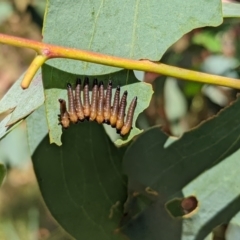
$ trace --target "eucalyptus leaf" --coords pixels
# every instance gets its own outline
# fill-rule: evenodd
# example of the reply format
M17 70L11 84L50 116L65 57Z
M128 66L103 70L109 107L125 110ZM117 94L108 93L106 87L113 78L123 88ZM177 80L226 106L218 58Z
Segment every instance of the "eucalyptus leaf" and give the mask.
M154 61L158 61L169 47L181 37L185 34L193 29L208 26L219 26L222 22L222 6L220 0L216 0L206 1L202 0L196 1L189 0L181 1L177 0L167 1L163 0L141 1L137 0L133 1L126 0L119 2L109 0L103 1L98 0L92 1L70 1L60 0L58 1L49 1L47 5L46 10L43 33L43 41L47 43L93 51L95 52L133 59L149 59ZM121 70L118 68L105 66L78 61L62 59L54 59L47 62L52 66L70 73L92 75L100 75Z
M13 11L14 13L13 8L10 2L6 2L2 1L0 3L0 23L3 24L3 22L7 20L13 13Z
M137 227L139 230L138 234L145 236L152 236L152 239L158 239L156 236L167 234L164 230L166 223L164 215L161 209L167 202L175 198L181 198L188 195L195 195L197 199L201 199L199 213L193 214L191 219L183 227L184 239L202 239L210 233L213 227L218 225L223 220L228 221L240 210L239 197L236 189L237 185L233 187L237 178L236 162L239 157L239 152L235 152L240 148L240 119L238 118L240 106L240 101L239 99L230 106L221 112L216 117L205 122L198 127L186 133L180 138L167 145L168 138L159 127L155 127L141 134L131 145L126 152L123 162L124 171L127 175L129 179L129 190L142 194L147 195L146 188L154 189L157 196L145 210L135 215L131 216L131 220L122 227L123 233L135 236L131 229ZM158 229L151 223L157 219L161 224ZM180 225L172 229L172 234L179 232ZM188 191L184 190L188 184L191 184ZM167 224L176 224L177 219ZM176 233L176 237L170 239L179 239L179 235ZM205 173L207 169L211 169L211 172ZM149 214L154 212L156 215ZM195 179L199 176L199 180Z
M33 154L37 147L48 133L48 128L46 114L45 105L42 105L37 109L30 115L26 118L27 130L28 138L28 142L31 155Z
M123 213L123 205L126 199L126 181L121 172L121 160L124 151L115 147L106 134L102 126L94 122L87 122L83 124L74 125L63 133L62 140L64 144L60 147L49 143L47 135L37 148L33 156L33 162L34 168L43 197L50 211L57 221L76 239L96 239L100 240L113 239L125 239L117 232Z
M184 196L195 195L199 203L199 205L194 214L189 214L189 216L184 217L183 224L183 231L182 233L183 239L190 240L200 240L207 236L215 227L223 223L227 223L240 209L240 205L239 188L237 182L240 182L240 176L238 170L240 166L239 158L240 156L240 149L218 164L202 174L183 188L183 192ZM232 174L225 174L230 173Z
M26 127L23 121L21 124L17 124L12 128L15 128L3 138L0 142L0 161L4 163L4 164L13 168L25 168L27 164L28 165L31 158L29 152L28 144L27 142Z
M236 17L240 17L240 4L238 3L232 3L228 2L230 3L223 3L222 10L223 8L223 17L228 18Z
M8 127L18 122L27 116L44 103L44 99L41 70L39 70L35 76L29 88L24 90L21 87L21 83L23 76L21 76L3 97L0 102L0 114L8 111L12 112L1 121L0 126L0 137L3 137L8 131Z
M20 120L18 123L11 127L10 126L8 127L7 125L10 119L11 119L12 113L11 113L5 117L0 123L0 139L2 138L8 133L12 130L19 124L22 122Z
M240 212L238 212L231 220L228 225L228 228L227 226L225 237L226 235L226 240L237 239L240 234Z

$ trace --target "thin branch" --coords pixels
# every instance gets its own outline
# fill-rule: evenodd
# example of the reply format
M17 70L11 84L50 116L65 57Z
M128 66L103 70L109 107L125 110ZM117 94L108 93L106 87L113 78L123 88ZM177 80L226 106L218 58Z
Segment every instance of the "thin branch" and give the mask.
M44 63L47 59L47 57L42 55L37 55L32 62L26 72L21 84L22 88L24 89L28 88L34 76L38 70Z
M233 88L240 89L240 81L236 79L229 78L215 75L208 74L190 70L188 70L156 62L152 62L147 60L135 60L117 57L83 50L58 46L25 39L6 35L4 34L0 34L0 43L8 44L19 47L25 47L33 49L40 55L44 56L45 60L52 58L67 58L89 62L110 66L121 68L151 72L169 76L190 81L194 81L211 84L220 85ZM36 69L33 71L29 69L28 77L23 79L22 87L26 88L29 86L31 79L35 75L32 75ZM33 64L31 64L29 68L33 68Z

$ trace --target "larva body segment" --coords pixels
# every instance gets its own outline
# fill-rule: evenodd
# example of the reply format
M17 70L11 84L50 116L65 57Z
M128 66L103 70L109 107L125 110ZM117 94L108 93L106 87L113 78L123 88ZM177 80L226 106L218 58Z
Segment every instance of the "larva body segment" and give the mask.
M130 105L127 113L126 120L121 130L120 134L123 136L127 134L131 131L133 119L134 113L137 103L137 97L134 97Z
M89 92L89 79L86 77L84 80L83 98L84 102L84 115L87 119L90 115L90 107Z
M84 111L81 98L81 80L79 77L76 82L75 95L75 105L76 113L78 117L79 120L83 121L85 117L84 115Z
M60 105L60 124L61 124L63 128L68 128L70 124L69 115L66 108L66 101L62 99L57 100L59 101Z
M103 123L104 119L103 111L104 105L104 86L102 81L101 80L99 87L98 105L97 110L97 115L96 120L99 124Z
M69 117L71 122L76 123L78 121L78 117L76 113L75 107L74 98L72 87L70 83L67 84L68 101L68 111Z
M110 123L112 127L115 127L117 121L117 117L119 109L119 105L120 93L120 86L117 86L117 88L115 92L114 98L113 105L111 110Z
M68 128L71 122L75 123L79 120L84 120L86 117L92 121L96 120L100 125L104 122L109 123L116 128L118 133L122 136L128 135L132 128L133 120L134 113L137 105L137 97L134 97L130 104L125 119L125 114L127 102L127 91L124 92L120 102L120 86L118 86L115 92L113 103L113 105L111 108L112 88L112 81L109 81L106 91L106 94L104 94L104 86L102 81L98 84L97 79L94 79L93 83L91 99L91 104L90 106L89 93L89 80L87 77L84 79L83 96L83 105L81 98L81 79L77 79L76 84L75 93L75 97L70 83L67 84L68 104L68 109L67 109L65 100L59 98L60 107L59 124L61 124L63 128Z
M125 112L127 101L127 92L126 90L123 94L123 96L122 96L120 104L118 113L117 117L116 128L117 130L121 130L121 128L122 128L124 124L124 120Z
M92 92L91 105L90 116L90 120L93 121L96 119L97 115L97 110L98 94L98 83L97 79L94 79L93 84Z
M108 84L105 97L104 102L104 118L105 122L109 122L111 115L111 107L112 91L112 81L110 80Z

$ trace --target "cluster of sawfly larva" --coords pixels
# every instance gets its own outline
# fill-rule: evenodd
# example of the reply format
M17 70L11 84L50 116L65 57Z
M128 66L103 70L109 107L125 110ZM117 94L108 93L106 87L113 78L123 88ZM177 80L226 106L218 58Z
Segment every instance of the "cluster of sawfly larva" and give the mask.
M62 99L59 99L60 106L60 110L59 121L63 128L68 128L71 122L74 123L85 120L96 121L100 124L104 123L109 124L117 130L122 136L127 135L131 131L134 113L137 103L137 97L134 97L129 107L126 117L125 116L126 107L127 103L127 91L124 91L120 102L120 86L117 86L114 97L112 106L111 104L112 100L112 81L109 80L105 95L104 92L104 85L102 81L98 84L98 80L94 78L92 89L91 102L90 104L89 85L89 80L87 77L84 79L83 90L83 102L82 104L81 93L82 89L81 84L81 79L78 78L76 82L75 95L70 83L67 84L68 110L66 106L66 101Z

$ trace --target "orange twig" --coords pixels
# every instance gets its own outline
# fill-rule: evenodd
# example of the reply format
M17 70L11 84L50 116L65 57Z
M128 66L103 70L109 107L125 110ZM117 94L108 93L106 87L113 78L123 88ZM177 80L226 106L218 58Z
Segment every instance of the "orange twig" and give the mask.
M46 61L51 58L66 58L78 60L100 64L110 66L121 68L151 72L174 77L186 80L225 86L233 88L240 89L240 81L236 79L229 78L215 75L208 74L190 70L180 68L160 63L153 62L146 60L135 60L117 57L94 52L77 49L58 46L25 39L6 35L4 34L0 34L0 43L8 44L19 47L25 47L33 49L38 53L37 59L33 60L33 62L30 66L22 82L22 87L27 88L30 84L33 77L38 68Z

